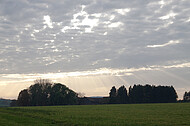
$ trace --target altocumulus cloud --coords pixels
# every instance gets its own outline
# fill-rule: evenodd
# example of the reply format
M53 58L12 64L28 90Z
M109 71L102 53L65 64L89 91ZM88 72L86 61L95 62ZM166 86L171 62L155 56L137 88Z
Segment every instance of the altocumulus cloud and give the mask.
M114 82L131 84L138 83L147 83L168 84L176 86L178 89L190 87L188 83L189 79L189 65L190 59L189 55L190 41L189 35L190 25L190 0L184 0L180 1L176 0L136 1L122 0L115 1L107 0L95 0L91 1L87 0L82 0L72 1L66 0L60 1L56 0L52 1L32 0L0 0L0 78L2 79L0 88L14 81L11 75L27 75L29 74L43 76L48 73L55 73L58 77L75 75L79 76L85 73L90 76L101 76L105 75L113 78L118 77L117 81L109 81L110 85L103 86L103 89L107 91ZM63 80L78 90L82 89L82 86L74 86L74 82ZM20 81L21 78L17 78L16 81ZM182 81L183 85L178 84ZM97 73L98 70L102 74ZM96 83L104 83L98 81ZM11 93L9 96L12 97ZM160 80L165 80L164 82Z

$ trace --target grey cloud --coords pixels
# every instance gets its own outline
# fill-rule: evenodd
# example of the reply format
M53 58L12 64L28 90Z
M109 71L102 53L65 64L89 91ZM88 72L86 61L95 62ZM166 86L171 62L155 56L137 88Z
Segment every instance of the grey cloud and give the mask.
M160 63L167 63L168 61L181 60L189 60L187 55L189 44L186 42L190 40L188 36L189 30L189 22L185 22L189 17L188 1L184 1L178 4L178 1L174 0L160 8L162 6L157 2L148 1L101 1L97 0L91 1L71 1L67 0L63 1L30 1L26 2L19 0L21 1L3 1L1 5L1 16L5 17L8 20L1 21L0 26L1 45L12 45L9 47L1 48L2 59L6 59L4 62L8 63L6 67L8 71L2 70L2 73L33 72L36 73L40 72L57 71L70 71L91 69L95 69L103 67L123 68L128 67L135 67ZM97 25L92 28L93 33L86 33L84 28L89 28L88 24L79 26L79 29L69 29L64 33L60 30L66 26L73 27L72 24L73 15L80 12L82 8L82 5L85 5L84 11L88 14L89 19L98 19L99 21ZM171 40L178 40L183 42L179 44L158 49L148 49L146 45L160 45ZM51 19L53 27L52 29L48 27L44 29L43 18L45 15L49 15ZM174 18L161 20L160 17L167 15L170 11L178 14ZM132 10L124 15L117 13L114 9L124 9L129 8ZM118 22L122 23L122 25L114 28L109 28L108 25ZM90 14L101 13L101 17L95 17ZM78 17L78 21L82 21L85 17ZM110 15L115 15L114 19L110 20ZM172 22L174 23L167 26L166 24ZM104 61L104 59L112 59L109 61ZM39 32L34 32L34 30L39 30ZM98 64L93 65L96 61ZM105 24L106 21L109 24Z

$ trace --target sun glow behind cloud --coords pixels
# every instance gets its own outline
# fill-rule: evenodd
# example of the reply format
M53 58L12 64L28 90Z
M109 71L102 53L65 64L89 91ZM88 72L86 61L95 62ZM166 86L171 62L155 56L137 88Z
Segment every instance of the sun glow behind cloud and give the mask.
M103 75L116 76L123 76L127 75L128 76L133 75L133 72L144 71L159 70L165 68L165 69L174 68L188 68L190 67L190 63L189 62L187 63L177 64L173 65L161 66L155 65L147 67L137 68L118 69L113 69L103 68L97 69L93 71L81 71L71 72L59 73L55 73L37 74L3 74L2 77L5 78L25 79L29 79L29 81L34 80L37 78L45 78L54 79L68 77L76 77L93 76L99 76Z
M105 68L97 69L93 71L78 71L74 72L58 73L35 74L5 74L1 75L1 79L2 79L0 86L0 91L4 92L3 91L4 89L9 88L13 86L12 84L14 83L14 86L20 84L22 84L20 86L11 93L6 94L5 92L4 97L6 97L13 98L20 90L29 86L33 83L33 81L39 78L50 79L54 81L55 82L61 82L65 84L79 92L84 92L87 96L98 95L107 95L108 92L110 87L104 84L112 84L117 86L118 85L124 84L127 86L131 85L131 79L134 81L133 79L135 78L137 83L138 82L146 82L141 75L137 74L140 72L147 71L165 71L164 69L186 68L190 68L190 63L188 62L186 63L163 66L158 66L158 65L146 67L138 68L117 69L111 69ZM93 87L97 90L98 90L98 88L104 89L98 91L93 90L89 90L89 86ZM171 74L173 78L175 75Z

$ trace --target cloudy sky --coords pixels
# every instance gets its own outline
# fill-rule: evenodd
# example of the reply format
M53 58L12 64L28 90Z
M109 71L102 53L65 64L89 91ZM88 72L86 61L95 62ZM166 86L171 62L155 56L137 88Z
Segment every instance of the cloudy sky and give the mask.
M85 93L86 96L106 96L113 85L117 87L124 85L127 87L134 84L174 85L180 98L181 98L185 91L190 91L190 7L190 0L184 0L119 0L115 1L111 0L21 0L0 0L0 97L7 98L16 98L20 90L29 87L35 79L42 78L47 78L56 82L60 82L66 85L75 91Z

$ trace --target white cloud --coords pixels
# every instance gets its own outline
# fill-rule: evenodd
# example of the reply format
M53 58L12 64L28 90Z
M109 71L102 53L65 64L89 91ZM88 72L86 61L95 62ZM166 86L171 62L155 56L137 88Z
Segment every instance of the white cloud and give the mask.
M103 35L107 35L107 32L104 32Z
M91 32L93 28L94 27L98 25L99 19L89 19L87 15L84 20L83 19L80 25L84 25L83 26L87 25L91 28L87 28L89 29L88 32Z
M61 30L64 34L67 30L72 29L71 27L67 26L66 26L61 29Z
M161 4L160 8L164 8L162 7L166 4L164 0L160 0L162 1L159 1L160 6Z
M36 33L40 32L40 30L38 30L34 29L35 34Z
M147 45L147 47L151 48L164 47L170 45L180 44L179 43L181 42L179 40L175 40L174 42L174 40L170 40L169 42L164 44L158 45Z
M82 6L82 10L80 12L76 13L73 15L73 19L71 19L70 26L66 26L61 29L61 31L65 33L67 30L74 29L80 29L78 30L82 29L82 28L87 26L89 28L85 28L84 30L86 33L90 33L94 32L91 30L96 26L98 26L99 20L98 18L102 15L99 12L97 15L97 13L90 15L85 11L84 10L85 6L83 4ZM91 19L89 17L89 16L93 16L97 18ZM83 19L80 19L81 18Z
M186 22L190 22L190 17L187 21L186 19Z
M110 20L113 20L115 17L115 15L111 15L110 18Z
M120 26L124 24L121 22L115 22L108 25L109 28L115 28Z
M116 12L122 15L124 15L132 10L130 8L126 8L124 9L115 9Z
M190 63L188 62L189 63L185 63L173 65L167 66L163 66L163 68L189 68L190 67Z
M95 13L90 15L98 18L100 18L102 14L100 13Z
M49 15L46 15L43 17L44 21L43 23L47 25L49 28L53 28L53 24Z
M175 18L175 16L179 14L171 12L170 13L164 16L160 17L159 18L159 19L164 20L166 20L171 18Z

